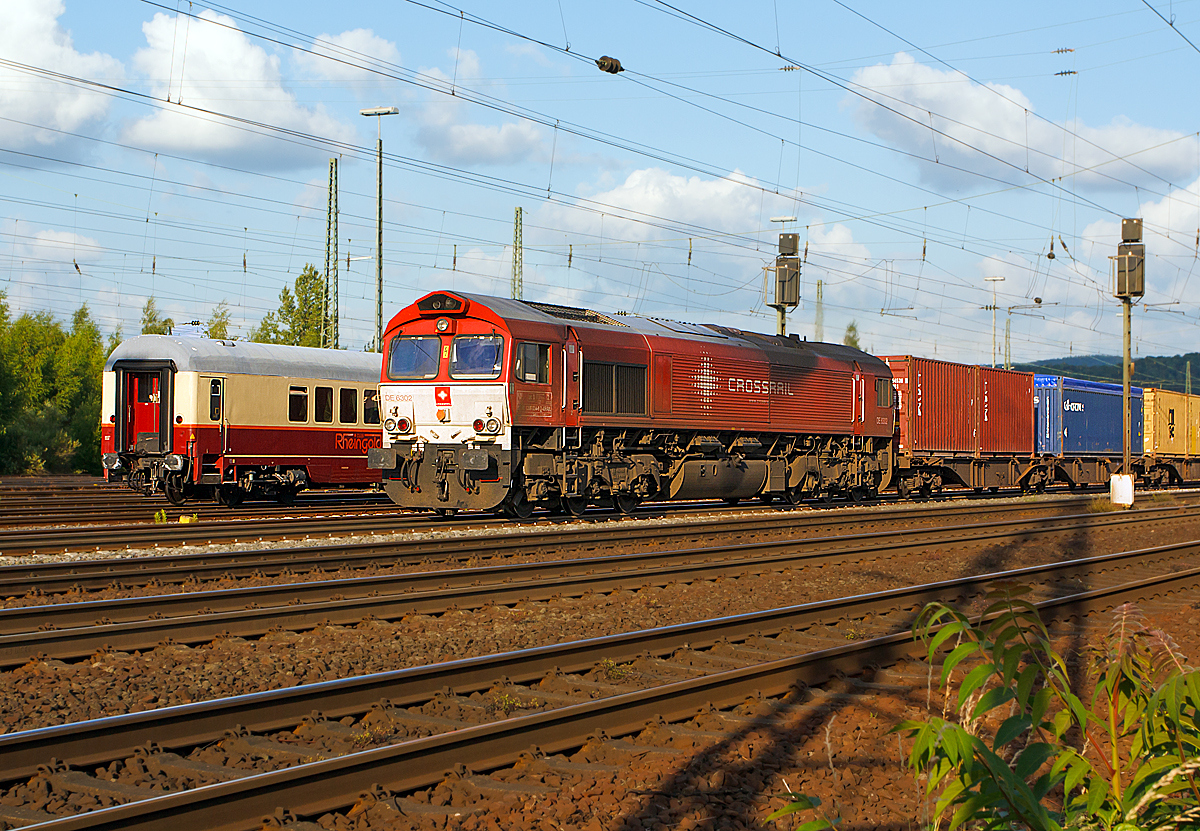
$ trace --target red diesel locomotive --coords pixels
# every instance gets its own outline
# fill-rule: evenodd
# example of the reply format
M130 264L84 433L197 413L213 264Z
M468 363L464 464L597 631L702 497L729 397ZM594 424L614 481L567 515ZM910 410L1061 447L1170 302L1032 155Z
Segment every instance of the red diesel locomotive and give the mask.
M382 471L384 488L398 505L450 514L460 509L501 510L522 518L540 506L580 515L590 502L609 505L625 513L645 499L750 498L797 500L815 496L871 496L891 482L894 421L892 375L885 362L853 348L726 328L438 290L401 311L387 325L380 391L382 447L370 450L368 464Z

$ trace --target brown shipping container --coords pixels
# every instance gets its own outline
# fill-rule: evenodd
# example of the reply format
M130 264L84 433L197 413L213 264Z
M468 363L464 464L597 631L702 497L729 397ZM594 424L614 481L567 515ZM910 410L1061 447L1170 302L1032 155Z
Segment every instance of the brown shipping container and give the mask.
M893 371L893 383L898 393L899 451L908 454L1001 455L1027 455L1033 453L1034 429L1033 374L959 364L909 356L881 357Z
M1143 410L1145 453L1156 456L1182 456L1186 454L1188 443L1188 398L1186 394L1146 387L1143 391Z

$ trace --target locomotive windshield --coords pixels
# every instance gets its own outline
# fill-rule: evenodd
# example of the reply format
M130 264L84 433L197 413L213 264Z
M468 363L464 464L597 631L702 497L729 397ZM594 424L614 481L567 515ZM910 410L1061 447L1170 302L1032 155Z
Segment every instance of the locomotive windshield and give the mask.
M438 375L440 339L436 337L397 337L392 340L387 369L389 378L394 380L405 379L421 379L434 378Z
M497 335L461 336L454 339L450 362L450 377L455 378L498 378L501 372L503 351L503 338Z

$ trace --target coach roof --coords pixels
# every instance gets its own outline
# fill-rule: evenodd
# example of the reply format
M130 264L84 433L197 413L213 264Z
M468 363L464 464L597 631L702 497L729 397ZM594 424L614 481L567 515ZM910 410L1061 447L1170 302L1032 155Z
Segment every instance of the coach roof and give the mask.
M104 369L110 372L119 361L170 361L178 372L191 372L325 379L359 383L376 383L380 377L381 355L371 353L236 341L159 335L141 335L122 342L110 355Z

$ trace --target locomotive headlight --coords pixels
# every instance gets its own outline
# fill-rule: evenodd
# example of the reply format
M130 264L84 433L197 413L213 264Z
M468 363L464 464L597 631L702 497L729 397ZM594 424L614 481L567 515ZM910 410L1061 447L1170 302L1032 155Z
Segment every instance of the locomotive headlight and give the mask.
M390 417L384 421L384 425L385 429L389 432L395 432L397 427L397 420Z
M178 472L184 470L187 461L186 457L176 454L169 454L164 459L164 466L169 470L173 472Z
M439 318L435 324L436 330L440 333L446 332L449 328L450 324L448 319L444 318Z
M408 418L402 418L397 419L395 430L398 433L408 433L412 428L412 424Z
M497 434L501 431L501 424L499 420L495 418L489 418L486 423L485 428L486 433Z
M112 470L121 469L121 462L117 453L105 453L102 457L102 464L104 468Z

